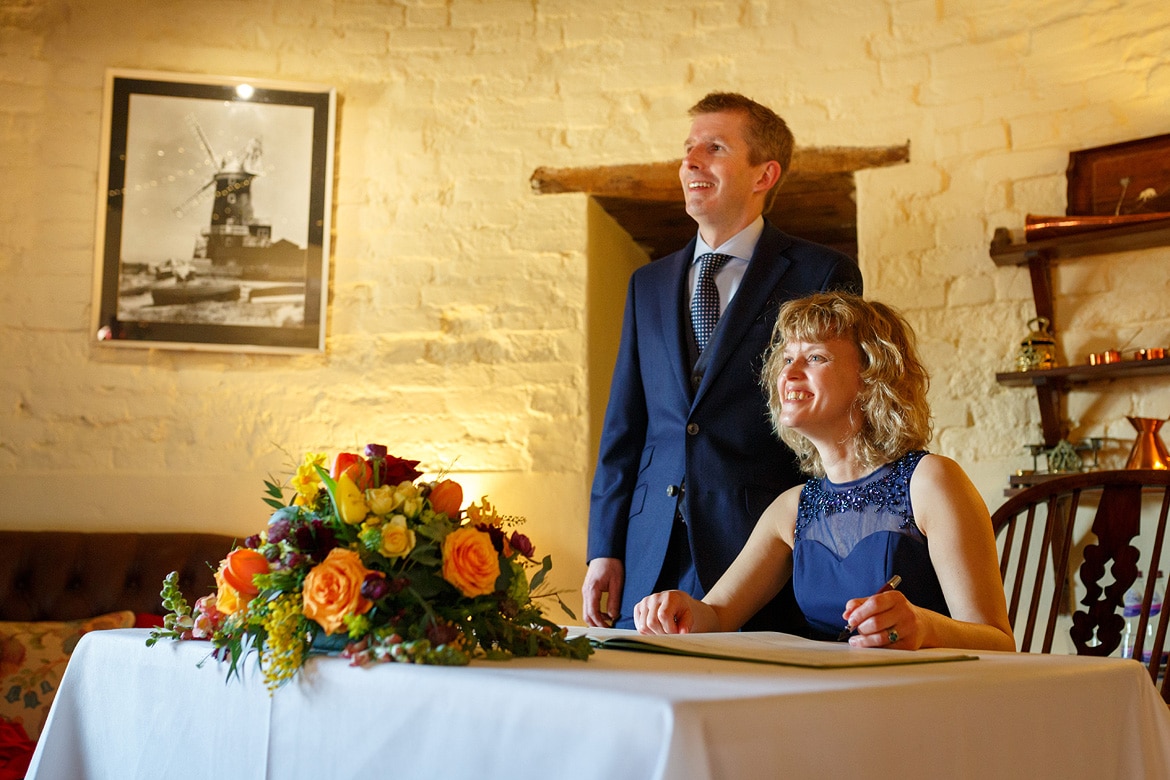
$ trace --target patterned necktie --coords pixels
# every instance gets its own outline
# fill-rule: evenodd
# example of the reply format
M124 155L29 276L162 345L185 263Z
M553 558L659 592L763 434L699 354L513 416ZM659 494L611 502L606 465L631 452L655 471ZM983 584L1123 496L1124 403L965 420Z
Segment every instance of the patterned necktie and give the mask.
M699 354L705 349L719 318L719 295L713 278L716 272L727 262L733 258L729 255L712 253L706 253L699 258L699 271L697 285L690 309L692 326Z

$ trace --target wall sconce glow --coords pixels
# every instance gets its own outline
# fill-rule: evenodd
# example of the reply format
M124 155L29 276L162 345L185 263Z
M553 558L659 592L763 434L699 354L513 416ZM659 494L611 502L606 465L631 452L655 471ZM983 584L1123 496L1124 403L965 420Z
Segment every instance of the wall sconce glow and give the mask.
M239 98L243 100L250 100L254 93L254 88L248 84L241 84L236 87L236 93Z

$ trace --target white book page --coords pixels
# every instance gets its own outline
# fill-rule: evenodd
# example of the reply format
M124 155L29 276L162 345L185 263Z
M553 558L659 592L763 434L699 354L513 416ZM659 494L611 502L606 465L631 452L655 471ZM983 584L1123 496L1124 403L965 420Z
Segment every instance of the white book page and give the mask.
M964 660L976 660L977 656L949 649L936 649L912 651L882 648L854 648L846 642L828 642L812 640L776 632L726 632L668 635L644 635L630 629L568 627L571 636L587 635L595 646L606 649L620 649L816 668L837 668L909 664Z

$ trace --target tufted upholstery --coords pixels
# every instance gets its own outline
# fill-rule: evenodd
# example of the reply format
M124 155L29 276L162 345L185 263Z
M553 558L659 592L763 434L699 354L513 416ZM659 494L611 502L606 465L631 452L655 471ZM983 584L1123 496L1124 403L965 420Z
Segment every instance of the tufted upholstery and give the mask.
M0 531L0 621L51 621L82 619L119 610L130 610L137 613L162 614L160 591L163 579L170 571L179 571L181 589L190 603L214 589L213 567L232 549L234 537L199 533L95 533L43 531Z

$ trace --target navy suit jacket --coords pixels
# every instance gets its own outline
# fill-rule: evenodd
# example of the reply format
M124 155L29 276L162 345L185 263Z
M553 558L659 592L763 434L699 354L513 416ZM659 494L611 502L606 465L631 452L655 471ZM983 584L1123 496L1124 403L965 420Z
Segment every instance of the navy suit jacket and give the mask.
M676 511L685 517L692 555L703 591L710 589L739 553L764 509L779 493L803 481L792 453L774 434L759 377L779 307L788 300L832 288L862 293L861 273L854 259L835 250L786 235L767 222L737 292L719 320L703 359L708 364L696 388L693 384L687 279L696 244L635 270L629 283L620 347L610 391L591 497L587 558L612 557L624 560L625 576L619 624L629 625L635 603L653 591L663 565ZM798 631L799 614L790 594L782 594L786 615L747 627Z

